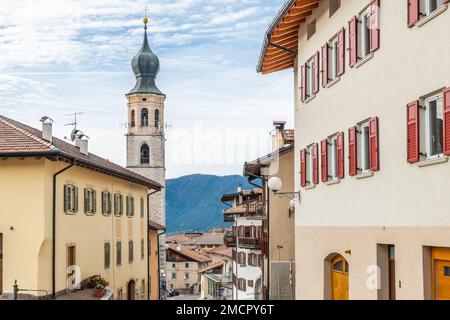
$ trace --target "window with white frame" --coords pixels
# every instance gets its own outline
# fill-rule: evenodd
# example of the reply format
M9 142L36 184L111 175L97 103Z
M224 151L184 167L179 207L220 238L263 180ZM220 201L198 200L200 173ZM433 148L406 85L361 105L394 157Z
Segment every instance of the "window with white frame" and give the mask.
M314 71L316 66L315 65L315 61L314 57L311 57L306 63L306 96L311 98L314 94L315 90Z
M91 215L95 214L96 210L96 191L90 188L85 188L84 191L84 212L89 215Z
M112 212L112 202L111 193L107 191L103 191L102 194L102 214L106 216L110 215Z
M328 142L328 175L331 180L336 180L338 176L338 144L337 135L332 137L331 137Z
M431 14L438 9L444 5L444 0L420 0L420 17L422 18L427 16Z
M360 166L359 170L364 173L370 171L370 131L369 122L364 122L359 125L357 137L358 137L357 142L357 150L359 150L358 155L358 163Z
M338 37L337 35L329 42L328 47L329 52L328 53L328 77L329 81L333 81L334 80L338 77L339 59L339 46Z
M313 173L314 167L313 169L314 164L313 157L313 145L311 145L306 148L306 182L308 186L311 186L313 181Z
M363 59L369 55L371 51L370 47L371 39L371 7L370 5L364 9L359 15L358 38L359 36L358 43L359 46L358 51L358 55L360 59Z
M442 92L440 92L421 99L422 110L420 113L420 117L426 121L419 121L423 124L420 133L421 139L418 140L423 141L421 148L422 152L425 151L427 160L439 157L443 155L444 148L443 145L444 135L443 130L444 119L443 100L443 96Z
M76 186L68 184L64 186L64 209L65 213L72 214L74 214L78 212L78 189Z

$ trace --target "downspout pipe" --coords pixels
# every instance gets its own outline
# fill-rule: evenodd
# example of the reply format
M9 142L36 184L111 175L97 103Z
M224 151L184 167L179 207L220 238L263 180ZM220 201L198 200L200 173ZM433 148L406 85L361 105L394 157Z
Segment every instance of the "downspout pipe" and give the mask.
M149 246L149 231L150 211L150 197L160 191L161 190L155 190L157 191L152 192L147 195L147 237L146 235L147 241L147 286L148 300L150 300L150 291L151 287L150 278L150 256L151 250ZM159 252L159 235L158 237L158 254ZM158 256L158 262L159 264L159 254ZM158 269L159 269L159 265L158 264ZM158 296L159 298L159 294L158 292ZM159 274L159 270L158 271Z
M57 172L53 175L53 179L52 212L52 297L55 301L56 297L56 188L57 176L68 170L74 166L76 162L74 160L70 165L61 170Z
M158 300L161 300L161 274L159 250L160 246L160 236L166 234L166 230L162 231L164 232L158 234L157 237L158 255L158 285Z

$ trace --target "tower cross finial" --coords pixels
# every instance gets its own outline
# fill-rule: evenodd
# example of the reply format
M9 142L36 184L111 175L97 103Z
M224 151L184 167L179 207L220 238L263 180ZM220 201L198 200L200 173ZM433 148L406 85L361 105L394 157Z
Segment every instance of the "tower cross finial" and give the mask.
M147 30L147 26L148 22L149 21L147 17L147 12L148 8L149 7L145 6L145 12L144 21L143 19L145 26L145 30Z

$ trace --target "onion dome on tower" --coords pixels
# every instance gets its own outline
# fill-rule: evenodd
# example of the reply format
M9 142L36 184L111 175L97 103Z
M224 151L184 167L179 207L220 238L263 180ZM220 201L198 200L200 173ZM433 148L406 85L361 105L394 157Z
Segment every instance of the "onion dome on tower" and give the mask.
M154 54L150 48L148 41L147 34L147 27L148 19L145 17L144 22L145 26L144 41L142 46L139 52L133 57L132 62L132 68L134 73L136 77L136 86L127 94L129 95L137 93L150 93L160 95L164 95L158 88L155 83L156 77L159 72L160 65L159 58Z

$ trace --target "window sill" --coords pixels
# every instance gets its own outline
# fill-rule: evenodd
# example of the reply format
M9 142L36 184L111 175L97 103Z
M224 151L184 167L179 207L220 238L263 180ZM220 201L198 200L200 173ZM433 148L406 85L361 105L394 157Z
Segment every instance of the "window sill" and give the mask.
M305 187L305 190L311 190L316 188L316 185L312 185Z
M364 172L356 176L356 179L359 180L360 180L372 177L374 176L374 172L372 171L366 171L368 172Z
M326 183L328 187L329 186L332 186L340 183L342 181L339 179L335 179L333 180L332 180Z
M419 162L416 164L419 168L431 166L441 164L446 163L449 161L449 157L445 156L444 156L437 158L433 159L429 159Z
M355 64L355 68L359 68L360 67L366 63L374 57L374 55L375 54L371 53L369 54L365 57L359 61Z
M341 77L339 76L337 77L326 85L326 88L329 88L333 86L340 81Z
M66 211L65 213L68 215L76 215L77 212L71 211Z
M421 27L438 16L444 12L448 9L448 5L446 4L443 5L427 16L418 21L416 25L417 27Z
M315 99L316 98L316 94L311 95L313 96L307 98L304 102L306 104Z

